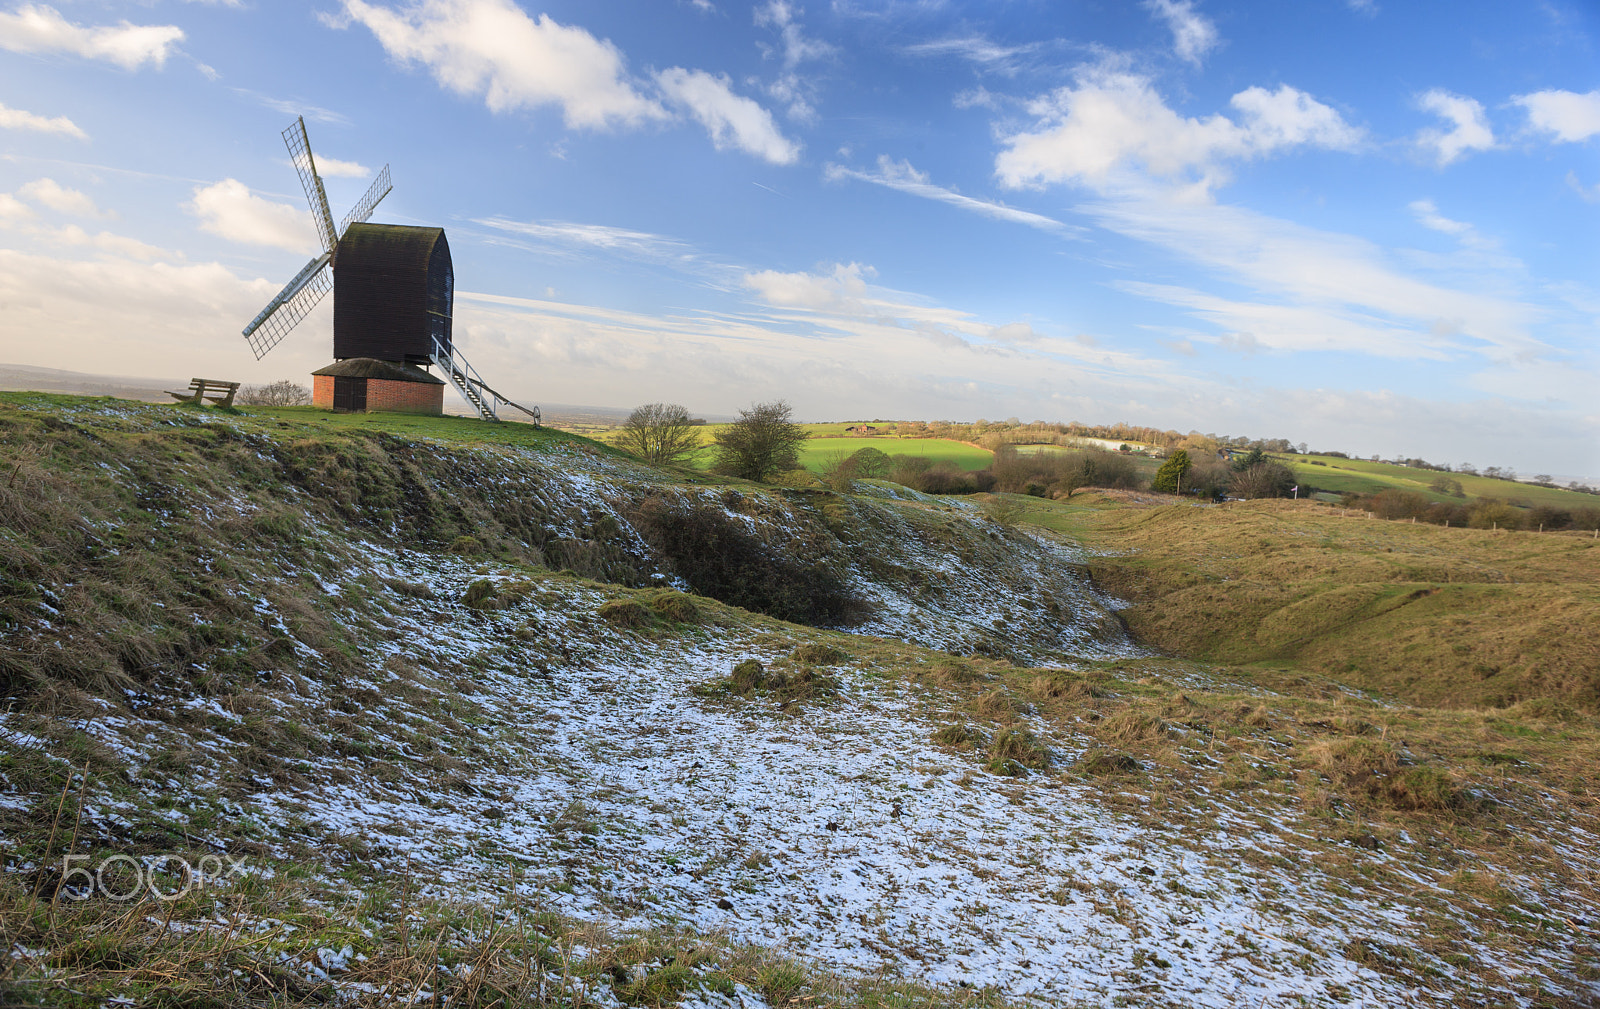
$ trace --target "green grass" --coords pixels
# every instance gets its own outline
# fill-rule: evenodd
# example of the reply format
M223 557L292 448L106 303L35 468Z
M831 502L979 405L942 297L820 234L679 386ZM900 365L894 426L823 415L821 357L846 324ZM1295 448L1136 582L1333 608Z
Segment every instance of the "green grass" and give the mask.
M864 448L873 448L891 456L898 455L916 456L955 462L963 470L972 471L986 468L992 461L994 453L973 445L946 439L908 438L889 436L847 437L820 437L815 434L804 444L801 455L801 465L814 473L835 456L847 456Z
M1319 455L1286 455L1275 457L1289 466L1302 483L1329 492L1373 494L1391 488L1422 494L1434 502L1455 503L1482 497L1500 498L1534 507L1543 505L1560 508L1600 507L1600 497L1577 492L1460 473L1441 473L1384 463ZM1429 491L1429 485L1440 476L1459 481L1466 499Z

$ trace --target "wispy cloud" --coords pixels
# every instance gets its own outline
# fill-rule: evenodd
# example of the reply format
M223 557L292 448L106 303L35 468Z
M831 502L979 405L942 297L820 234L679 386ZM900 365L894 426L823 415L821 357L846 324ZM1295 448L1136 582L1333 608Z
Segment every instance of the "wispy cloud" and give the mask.
M286 116L301 116L312 122L342 126L350 126L350 120L343 114L297 99L284 99L260 93L246 88L234 87L232 91Z
M1057 233L1073 233L1082 231L1050 217L1007 206L1001 203L973 198L931 183L927 174L916 169L907 160L896 161L885 155L878 157L876 170L867 171L831 163L825 165L824 176L829 182L852 179L871 183L920 197L937 201L988 217Z
M1005 45L976 34L931 40L904 46L901 51L910 56L921 58L953 57L963 59L986 70L1007 75L1014 75L1026 62L1025 58L1039 51L1041 46L1038 42L1019 45Z
M60 52L109 62L128 70L136 70L147 63L160 69L185 36L184 30L174 25L135 25L125 21L115 26L83 26L69 21L53 7L41 4L23 4L12 13L0 13L0 48L21 53L41 53Z
M1158 246L1253 292L1259 300L1251 302L1140 282L1122 282L1122 289L1187 309L1225 331L1250 332L1262 346L1280 349L1343 349L1376 356L1425 358L1474 354L1493 359L1537 356L1551 351L1530 334L1542 311L1525 301L1491 294L1470 286L1447 286L1418 279L1397 268L1378 246L1360 238L1313 229L1237 207L1172 199L1157 192L1132 190L1074 208L1110 230ZM1456 225L1434 213L1446 228Z
M836 53L835 46L807 35L799 20L800 8L787 0L770 0L754 9L754 22L757 26L770 28L778 33L780 44L776 47L761 44L762 51L770 58L777 58L781 67L780 73L767 89L772 98L786 105L790 118L803 122L815 122L817 86L815 81L800 74L799 67L806 62L829 58Z

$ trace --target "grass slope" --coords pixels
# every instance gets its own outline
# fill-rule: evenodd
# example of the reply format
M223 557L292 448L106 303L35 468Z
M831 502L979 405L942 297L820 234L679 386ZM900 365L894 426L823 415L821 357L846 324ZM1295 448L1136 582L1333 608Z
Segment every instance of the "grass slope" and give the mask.
M1301 456L1289 455L1275 457L1290 467L1303 484L1334 493L1372 494L1392 488L1420 494L1435 502L1458 503L1464 499L1430 490L1430 484L1441 476L1459 482L1466 498L1500 498L1531 507L1544 506L1567 509L1600 507L1600 496L1460 473L1442 473L1371 461L1318 455Z
M1136 636L1162 649L1206 660L1232 663L1289 662L1424 704L1486 708L1545 698L1600 711L1600 643L1591 630L1600 619L1600 544L1588 533L1505 533L1376 520L1363 513L1304 502L1262 501L1203 507L1156 495L1085 498L1082 504L1036 503L1030 520L1074 534L1109 552L1091 565L1097 582L1135 603L1122 614Z
M0 453L13 478L0 500L7 591L0 644L17 703L0 718L0 925L7 947L0 987L7 1004L596 1006L909 1006L1592 1005L1597 997L1597 821L1590 784L1600 725L1558 702L1464 711L1369 694L1309 669L1164 659L1114 641L1082 573L1133 543L1149 510L1102 498L1095 509L1024 501L1040 521L1081 531L1091 550L998 525L969 503L688 485L570 440L511 446L470 422L456 439L302 425L292 420L110 403L0 399ZM867 634L802 627L667 589L649 576L650 547L628 534L629 500L663 494L705 503L805 558L843 550L855 585L879 602ZM51 870L67 855L129 856L177 889L166 855L242 859L179 901L88 899ZM1350 564L1383 563L1387 552L1348 541ZM1219 519L1252 510L1192 509Z

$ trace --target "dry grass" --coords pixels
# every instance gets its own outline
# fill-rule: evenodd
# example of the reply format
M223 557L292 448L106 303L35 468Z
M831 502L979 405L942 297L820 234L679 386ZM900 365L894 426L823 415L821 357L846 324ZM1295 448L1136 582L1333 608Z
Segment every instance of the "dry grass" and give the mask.
M1162 649L1185 656L1235 664L1284 661L1427 705L1504 706L1529 698L1557 698L1591 712L1600 711L1600 638L1587 631L1600 622L1600 541L1574 533L1500 533L1369 519L1311 502L1263 501L1204 507L1098 497L1084 499L1088 507L1041 501L1028 520L1070 532L1118 555L1096 559L1091 574L1107 589L1137 603L1122 613L1134 634Z

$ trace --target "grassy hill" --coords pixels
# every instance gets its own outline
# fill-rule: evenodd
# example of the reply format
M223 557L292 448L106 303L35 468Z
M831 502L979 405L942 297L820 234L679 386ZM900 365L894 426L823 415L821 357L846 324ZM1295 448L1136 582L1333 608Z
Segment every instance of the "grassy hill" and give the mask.
M1274 456L1289 466L1301 483L1330 492L1372 494L1393 488L1421 494L1433 501L1444 503L1460 502L1463 498L1431 490L1430 486L1439 476L1459 482L1465 498L1500 498L1525 507L1545 506L1563 509L1600 507L1600 497L1584 493L1461 473L1445 473L1411 468L1388 463L1321 455Z
M0 397L0 672L12 705L0 718L0 920L10 953L0 984L9 1005L207 1005L865 1006L1593 1005L1598 824L1590 786L1600 727L1565 680L1513 699L1447 695L1322 665L1321 652L1263 658L1241 650L1259 597L1315 559L1288 548L1326 540L1358 585L1410 583L1425 543L1397 525L1267 509L1164 508L1156 498L935 499L876 481L845 492L788 490L652 470L580 437L475 421L193 409L18 394ZM1432 563L1568 593L1574 619L1588 619L1576 536L1454 540ZM1197 641L1166 653L1142 645L1166 632L1154 600L1169 597ZM1529 596L1485 597L1469 621L1514 630ZM1581 637L1549 634L1542 660L1583 657ZM1447 681L1475 661L1448 648L1427 676ZM1347 620L1364 657L1387 632ZM1136 602L1120 612L1088 579L1091 572ZM176 899L116 900L151 879ZM185 891L178 858L205 870Z
M1172 503L1164 496L1092 496L1072 505L1037 503L1028 518L1108 551L1091 563L1096 582L1135 604L1121 613L1136 635L1158 647L1196 658L1237 664L1289 663L1420 704L1484 709L1545 700L1600 713L1600 641L1590 631L1600 620L1600 543L1589 532L1509 533L1376 520L1366 513L1306 502L1260 501L1206 507Z

